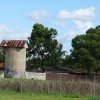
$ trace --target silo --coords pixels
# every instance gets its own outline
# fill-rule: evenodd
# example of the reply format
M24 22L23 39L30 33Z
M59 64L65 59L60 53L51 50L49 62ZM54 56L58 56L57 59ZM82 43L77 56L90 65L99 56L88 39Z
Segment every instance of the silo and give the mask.
M5 51L5 71L4 76L7 77L24 77L25 73L24 75L25 71L26 65L26 52L27 44L25 40L10 40L8 41L2 41L1 45L0 46L4 47Z

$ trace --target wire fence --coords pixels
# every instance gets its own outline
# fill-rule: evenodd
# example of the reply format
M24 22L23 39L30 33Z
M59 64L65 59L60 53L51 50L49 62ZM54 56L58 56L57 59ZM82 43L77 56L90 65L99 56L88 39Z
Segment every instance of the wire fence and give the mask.
M93 97L100 95L100 76L97 76L93 75L95 76L79 75L74 75L62 73L46 73L46 80L42 80L26 79L21 78L23 77L17 78L2 78L0 81L0 89L3 90L12 90L20 93L21 94L25 92L38 93L58 93L59 95L68 94L77 94L82 95L95 96Z
M74 75L63 73L47 73L46 78L47 80L58 81L59 81L59 91L60 89L59 93L61 94L65 93L70 94L74 94L72 93L76 94L87 95L97 96L95 95L100 95L100 76L94 75Z

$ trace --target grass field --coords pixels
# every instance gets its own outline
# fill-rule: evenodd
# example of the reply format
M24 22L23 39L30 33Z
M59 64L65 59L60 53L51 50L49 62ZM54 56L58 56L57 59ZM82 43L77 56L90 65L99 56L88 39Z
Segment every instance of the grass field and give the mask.
M88 96L84 97L77 95L66 95L52 94L38 94L40 93L36 94L26 93L20 94L15 92L7 91L0 91L0 100L100 100L100 98L93 99L93 97L86 97Z

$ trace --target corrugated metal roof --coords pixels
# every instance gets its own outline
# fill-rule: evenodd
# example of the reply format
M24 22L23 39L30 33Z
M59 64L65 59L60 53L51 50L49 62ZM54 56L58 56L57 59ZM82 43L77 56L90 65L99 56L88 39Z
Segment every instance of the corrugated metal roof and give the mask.
M2 47L25 47L26 41L24 40L3 40L0 45Z

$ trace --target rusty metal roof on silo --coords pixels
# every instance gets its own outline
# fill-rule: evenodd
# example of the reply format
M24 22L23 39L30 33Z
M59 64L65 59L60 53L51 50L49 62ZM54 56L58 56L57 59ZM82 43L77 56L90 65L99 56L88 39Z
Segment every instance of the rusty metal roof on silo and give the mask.
M26 43L26 41L24 40L3 40L0 45L2 47L24 47Z

